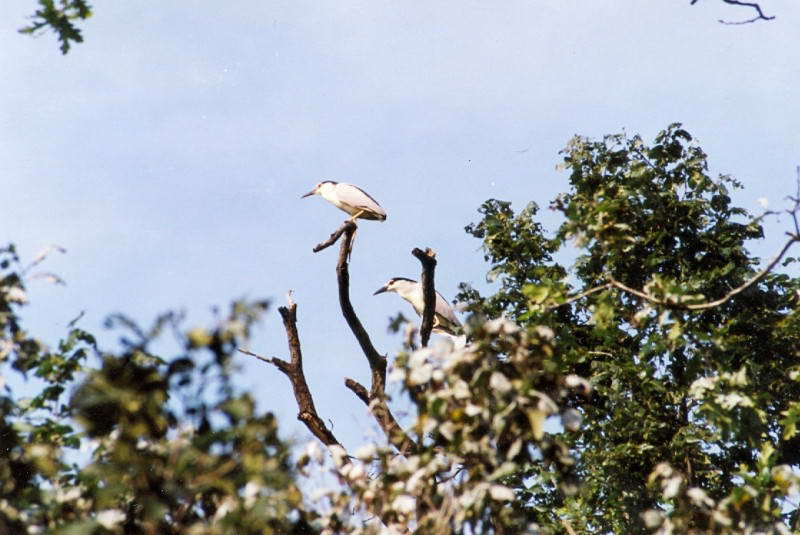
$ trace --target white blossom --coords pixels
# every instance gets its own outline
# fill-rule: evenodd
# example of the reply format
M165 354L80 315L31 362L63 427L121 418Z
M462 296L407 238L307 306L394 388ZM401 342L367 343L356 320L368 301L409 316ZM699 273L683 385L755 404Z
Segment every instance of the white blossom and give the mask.
M4 290L6 294L8 302L15 302L20 304L24 304L28 302L27 296L23 289L18 286L13 286Z
M536 326L535 331L539 337L545 340L552 340L555 336L553 331L550 327L544 326Z
M416 507L416 503L413 497L407 494L401 494L394 499L392 503L392 509L398 512L402 513L409 514L414 512Z
M512 501L515 496L513 491L511 488L501 485L492 485L489 492L493 500L500 501Z
M426 469L422 468L413 473L412 476L407 480L405 485L406 491L413 494L418 490L423 479L427 478L427 473Z
M433 355L433 350L426 347L413 352L409 360L409 367L413 369L414 368L425 365L430 357Z
M71 501L75 500L81 496L82 492L79 487L73 487L68 490L60 489L57 490L55 496L55 501L58 503L62 503Z
M736 392L735 392L724 395L716 396L715 400L722 408L728 410L738 406L747 407L753 407L754 405L753 401L748 397Z
M481 413L483 410L480 406L470 403L468 403L465 408L465 412L468 416L473 417Z
M368 462L374 459L377 453L377 447L373 444L366 444L355 451L355 457L365 462Z
M491 388L501 393L505 393L512 389L512 385L510 381L502 373L495 371L497 372L492 373L489 384Z
M590 383L584 378L574 374L569 374L564 379L566 387L582 391L580 392L586 394L591 392L592 388Z
M402 368L398 367L393 367L387 377L387 382L401 382L405 379L406 375L406 371Z
M713 390L718 379L717 377L703 377L696 380L690 385L689 392L692 397L696 399L702 399L708 390Z
M110 509L99 512L96 517L97 522L105 528L111 530L115 528L119 524L125 520L126 516L122 511L114 509Z
M505 334L513 334L518 332L520 328L517 324L504 317L502 317L488 321L484 325L486 331L492 334L504 333Z
M673 498L677 495L680 489L682 482L682 476L676 475L666 480L662 485L663 493L664 498L668 499Z
M232 497L229 496L224 499L222 503L218 508L214 515L214 519L218 521L225 517L229 513L235 510L237 504L236 500ZM99 515L98 516L98 522L99 520Z
M9 339L0 340L0 362L4 360L14 349L15 345L13 341Z
M537 406L538 409L546 414L552 414L558 411L558 406L550 397L543 393L540 392L536 394L539 399Z
M456 428L454 423L448 421L438 426L438 429L442 436L443 436L449 441L453 440L455 434Z
M471 396L470 391L468 384L464 381L459 379L452 387L453 394L456 399L467 399Z
M253 481L249 481L245 486L243 490L243 497L247 506L250 507L258 496L260 492L263 487L259 484Z
M659 512L655 510L647 510L642 516L645 524L648 528L652 529L658 527L661 523L663 515Z
M337 467L342 467L347 457L347 453L345 449L341 446L336 444L329 446L329 451L331 452L334 462Z
M424 365L413 368L411 372L408 377L408 385L413 386L427 383L432 377L433 368L429 363Z
M703 489L697 487L693 487L688 489L686 493L689 498L691 499L695 506L703 506L712 507L714 506L714 502L707 494Z
M361 479L362 479L366 476L366 472L362 464L351 464L351 469L349 472L348 477L351 481L355 481Z

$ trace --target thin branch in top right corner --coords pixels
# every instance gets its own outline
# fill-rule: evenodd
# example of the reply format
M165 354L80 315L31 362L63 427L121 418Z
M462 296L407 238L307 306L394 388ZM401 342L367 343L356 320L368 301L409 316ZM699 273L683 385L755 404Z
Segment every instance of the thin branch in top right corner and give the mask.
M739 0L721 0L726 4L751 8L755 11L756 15L748 19L737 21L718 20L719 23L727 25L740 25L753 23L760 20L764 20L767 21L775 19L775 16L769 16L764 13L759 3L753 2L747 2ZM700 0L691 0L690 5L694 5Z

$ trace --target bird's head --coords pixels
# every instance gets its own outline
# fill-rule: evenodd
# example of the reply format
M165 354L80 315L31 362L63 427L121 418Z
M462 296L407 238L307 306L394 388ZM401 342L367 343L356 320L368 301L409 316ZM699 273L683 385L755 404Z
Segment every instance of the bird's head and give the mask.
M386 292L393 292L401 294L413 289L418 284L416 281L406 278L400 277L396 277L391 279L383 286L376 291L375 291L373 295L377 295Z
M321 195L325 191L333 187L338 183L333 181L324 181L317 184L312 190L305 194L301 196L301 199L314 195Z

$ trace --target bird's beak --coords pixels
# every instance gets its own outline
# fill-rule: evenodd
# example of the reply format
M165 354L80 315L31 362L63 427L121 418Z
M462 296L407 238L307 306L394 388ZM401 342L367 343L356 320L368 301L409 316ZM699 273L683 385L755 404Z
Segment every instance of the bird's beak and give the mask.
M301 199L304 198L314 195L316 193L316 189L315 189L301 196Z
M381 293L383 293L387 291L387 286L384 286L375 291L373 295L377 295Z

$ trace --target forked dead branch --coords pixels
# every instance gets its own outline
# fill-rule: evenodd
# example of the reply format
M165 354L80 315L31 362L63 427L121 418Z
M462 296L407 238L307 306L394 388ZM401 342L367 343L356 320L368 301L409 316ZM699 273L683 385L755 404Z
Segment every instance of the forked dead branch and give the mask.
M401 428L388 405L385 392L386 384L387 359L376 350L367 332L357 315L350 300L349 287L349 256L357 226L354 222L347 220L323 242L313 248L313 252L319 252L333 245L341 239L336 271L341 312L351 331L357 340L368 363L371 375L371 384L369 389L352 378L345 378L345 386L366 404L390 444L402 455L409 455L418 450L418 444ZM296 305L288 295L288 306L279 308L289 344L291 361L263 357L245 350L240 351L271 364L277 368L289 378L299 410L298 419L303 422L312 434L325 445L342 447L329 428L318 414L303 371L302 354L297 327ZM422 346L427 345L433 325L435 306L434 270L436 265L435 254L431 249L423 250L416 248L411 252L422 263L422 279L424 298L424 311L421 330Z

